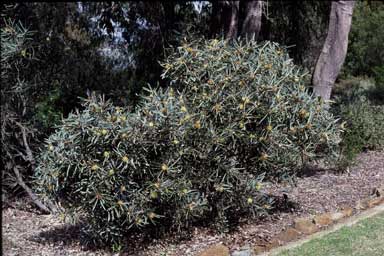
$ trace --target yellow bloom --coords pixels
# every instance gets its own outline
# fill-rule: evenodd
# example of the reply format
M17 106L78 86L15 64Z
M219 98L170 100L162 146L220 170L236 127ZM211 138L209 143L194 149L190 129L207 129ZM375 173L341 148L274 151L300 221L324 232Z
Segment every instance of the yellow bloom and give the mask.
M224 189L222 185L218 185L218 187L217 185L215 189L217 190L215 191L222 192L224 191Z
M120 207L121 206L125 204L124 203L122 200L118 200L117 203Z
M252 204L253 202L253 200L250 196L247 200L248 205L249 204Z
M262 153L260 157L259 156L259 160L264 161L268 159L268 155L266 153Z
M209 85L213 85L214 83L215 82L211 79L209 79L208 82Z
M153 127L154 125L154 123L153 122L149 122L149 125L148 123L149 127Z
M97 164L93 164L95 165L92 165L91 170L95 171L99 169L99 166Z
M174 96L174 91L171 87L168 93L169 96L172 97Z
M156 216L156 214L152 212L148 213L149 220L150 219L154 219Z
M49 145L48 148L50 151L53 151L54 147L51 145Z
M105 151L103 154L104 157L107 158L110 156L110 152L109 151Z
M219 42L217 39L213 39L211 42L212 47L213 46L216 46Z
M182 111L180 112L187 112L187 110L185 106L182 106L180 110Z
M121 186L120 190L121 192L125 192L126 191L126 187L125 186Z
M184 188L182 191L183 194L187 194L188 193L188 189Z
M153 200L154 199L158 198L158 193L156 191L152 191L150 192L150 196Z
M263 207L265 209L270 209L271 208L270 205L264 204Z
M175 145L179 144L179 142L176 138L175 140L174 138L173 143Z
M106 129L102 129L101 132L102 135L107 135L108 131Z
M161 169L163 172L167 172L169 168L168 168L167 164L162 164Z
M122 133L121 136L122 139L128 138L126 137L128 136L127 133Z
M108 173L110 176L113 176L115 172L114 173L114 169L110 169Z
M244 104L242 103L239 104L239 109L242 110L244 109Z
M239 126L242 130L245 126L244 125L244 122L242 121L239 122Z
M194 124L194 128L196 129L200 129L201 127L201 125L200 120L197 120Z
M305 109L301 109L299 112L300 117L302 118L306 117L308 113L307 112Z
M257 181L255 188L256 190L260 190L262 188L262 184L258 182Z
M124 163L128 163L129 159L127 156L124 156L123 155L122 160Z
M244 105L249 103L250 101L251 100L247 97L242 97L242 99L244 103Z
M220 112L220 111L222 108L220 104L216 104L213 108L213 109L216 113Z
M272 132L272 126L270 125L269 124L266 128L266 130L270 132L271 130Z

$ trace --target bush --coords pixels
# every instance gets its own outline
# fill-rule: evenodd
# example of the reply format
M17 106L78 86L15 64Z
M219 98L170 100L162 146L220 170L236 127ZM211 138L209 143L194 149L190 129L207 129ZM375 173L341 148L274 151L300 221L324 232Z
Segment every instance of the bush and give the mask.
M179 231L198 221L213 220L221 228L226 228L229 221L244 214L263 215L273 206L270 198L261 191L263 178L291 179L306 162L325 157L337 156L340 128L332 114L327 111L320 100L309 95L304 85L305 75L288 57L284 49L270 42L259 45L253 42L229 44L225 41L211 40L186 44L174 51L163 65L165 69L163 77L170 79L172 86L166 90L149 89L140 106L132 113L103 100L90 99L84 102L84 111L71 114L47 141L47 147L41 155L36 177L38 191L43 195L60 201L64 206L84 213L88 220L91 236L104 241L118 241L127 231L157 225L157 229L170 226Z
M384 28L383 24L384 14L384 4L379 1L373 1L369 3L366 1L357 1L354 10L351 30L349 34L349 40L348 51L344 67L344 73L350 74L355 76L362 75L366 75L373 76L375 67L381 66L384 61L384 47L383 43L384 39Z
M380 66L378 66L373 69L374 73L375 84L375 88L372 91L370 96L377 102L381 104L383 104L384 102L384 65Z
M18 188L17 184L21 181L14 172L19 170L21 179L29 174L31 165L33 165L33 160L30 156L29 151L29 147L33 147L35 131L30 123L25 121L26 111L30 98L29 96L32 90L33 84L25 77L25 69L33 63L34 55L33 57L34 50L31 44L31 40L33 33L27 29L20 23L10 19L1 19L1 30L1 161L2 185L3 199L5 199L14 192Z
M363 96L354 101L340 106L340 114L342 118L347 124L347 128L343 137L343 149L346 160L353 160L356 155L365 149L377 149L384 146L384 106L375 106Z

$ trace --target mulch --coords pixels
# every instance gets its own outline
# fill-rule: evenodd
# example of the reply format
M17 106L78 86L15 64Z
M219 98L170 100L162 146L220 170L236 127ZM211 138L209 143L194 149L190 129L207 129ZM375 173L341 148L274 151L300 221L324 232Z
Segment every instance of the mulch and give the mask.
M128 240L129 247L122 255L148 256L161 255L173 256L180 255L195 255L200 251L213 244L222 243L234 250L251 245L265 244L274 236L291 225L297 217L306 217L326 212L336 211L349 207L354 207L359 200L363 200L371 196L373 190L384 185L384 151L371 151L360 154L357 158L355 165L342 174L331 170L318 170L297 179L297 186L267 183L262 190L266 192L281 198L285 193L288 197L285 207L262 219L254 220L244 219L235 230L225 234L221 234L208 227L196 227L189 238L181 240L170 234L166 235L160 239L145 240L137 237ZM3 255L114 255L105 249L90 250L81 245L79 227L66 224L57 217L49 215L39 215L24 201L20 201L12 208L4 208L2 214L2 233Z

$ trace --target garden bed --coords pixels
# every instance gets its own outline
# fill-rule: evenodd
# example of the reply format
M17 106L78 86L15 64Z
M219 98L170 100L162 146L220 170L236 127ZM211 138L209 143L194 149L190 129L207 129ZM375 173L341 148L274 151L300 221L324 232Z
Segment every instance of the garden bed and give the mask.
M355 207L357 202L375 196L374 189L384 186L384 152L373 151L360 154L356 160L357 164L344 173L336 173L332 171L322 170L298 178L296 187L280 184L268 184L263 189L267 192L280 197L284 194L288 195L288 202L281 210L262 220L243 220L236 230L228 234L220 234L208 228L195 228L190 239L179 240L171 235L165 235L162 239L148 241L137 237L129 239L130 246L123 255L195 255L211 245L222 243L232 251L249 245L253 246L267 244L273 237L292 225L295 219L302 217L307 217L327 212L332 212ZM64 223L56 217L48 215L40 215L29 208L27 202L19 202L15 208L4 208L2 217L3 225L3 255L113 255L105 250L86 250L79 244L79 229ZM358 213L359 209L354 209L354 213Z

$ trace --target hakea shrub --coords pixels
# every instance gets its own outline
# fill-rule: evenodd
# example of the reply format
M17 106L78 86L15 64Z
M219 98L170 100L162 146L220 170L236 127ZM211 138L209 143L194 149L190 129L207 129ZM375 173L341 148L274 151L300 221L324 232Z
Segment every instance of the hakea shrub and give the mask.
M92 97L84 102L84 111L70 114L63 122L57 131L48 138L46 149L42 152L36 174L36 189L41 195L58 201L66 208L81 212L88 220L88 229L96 240L115 242L130 230L144 229L151 226L173 228L180 231L197 221L212 220L222 228L227 225L229 219L245 214L256 215L267 213L273 205L271 199L262 192L262 179L290 179L306 162L320 158L337 156L340 130L336 120L324 107L322 102L308 93L304 85L305 75L288 57L284 49L273 43L257 44L253 41L241 43L211 40L194 42L180 47L170 54L164 66L163 77L170 80L171 86L167 89L148 89L140 105L132 112L120 107L116 107L101 98Z

